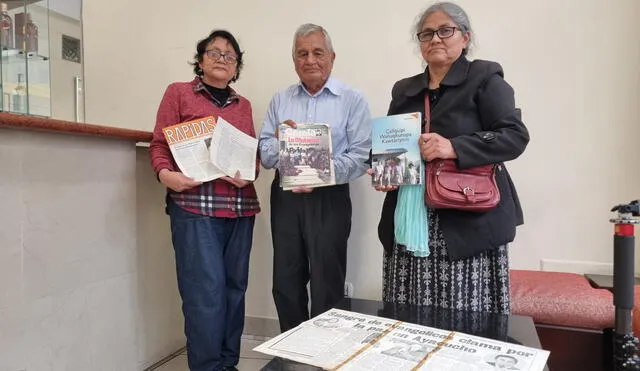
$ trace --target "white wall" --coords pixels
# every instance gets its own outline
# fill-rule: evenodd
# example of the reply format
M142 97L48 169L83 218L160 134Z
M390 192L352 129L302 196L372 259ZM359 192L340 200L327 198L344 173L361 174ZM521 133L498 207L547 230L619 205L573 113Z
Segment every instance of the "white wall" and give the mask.
M49 6L51 10L61 14L79 21L81 18L82 0L48 0Z
M160 316L150 311L155 308L138 299L149 296L137 290L138 276L149 277L152 272L137 269L136 218L136 156L134 143L109 139L7 129L0 129L0 171L3 175L0 184L0 202L3 206L0 216L0 371L33 370L139 370L138 347L138 330ZM160 346L171 338L146 339L145 347ZM138 309L152 319L138 320ZM155 262L162 261L162 253L156 253Z
M531 144L523 156L509 165L525 210L526 225L520 228L511 250L512 268L540 269L546 259L545 269L582 271L608 269L612 259L610 209L615 203L640 197L637 172L640 105L640 46L638 42L640 3L636 0L617 0L614 7L604 0L522 1L494 0L459 0L470 16L479 41L474 57L501 61L531 133ZM293 31L301 22L321 23L331 33L337 56L333 74L362 91L369 100L373 116L385 114L393 81L421 71L421 59L411 39L411 27L416 15L429 4L423 1L409 0L398 3L378 0L303 2L291 0L275 1L215 2L204 0L163 4L149 0L85 2L83 9L87 122L152 130L157 106L167 84L176 80L189 80L193 76L187 63L192 57L196 42L214 28L224 27L236 34L246 54L246 67L236 88L252 101L257 130L273 92L297 81L290 56ZM375 235L382 195L371 190L364 178L353 184L354 220L350 246L348 279L354 283L356 297L379 298L381 287L381 248ZM264 209L256 224L247 314L275 317L271 296L271 248L268 218L268 186L273 172L263 172L257 185Z
M137 334L138 370L144 369L184 346L186 340L183 333L184 324L176 281L174 252L171 242L169 223L163 205L157 201L162 199L166 191L157 181L155 174L148 164L148 151L143 147L136 147L136 236L137 252L136 256L137 294Z

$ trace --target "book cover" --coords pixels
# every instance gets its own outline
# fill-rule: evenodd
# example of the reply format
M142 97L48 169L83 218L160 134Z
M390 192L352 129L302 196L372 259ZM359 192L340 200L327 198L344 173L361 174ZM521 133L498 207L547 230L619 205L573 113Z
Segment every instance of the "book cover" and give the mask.
M335 184L335 175L332 154L331 131L329 125L320 123L302 123L293 128L285 124L279 126L279 159L280 185L286 191L300 186L313 187L329 186Z
M374 171L372 182L372 186L386 186L393 185L398 186L423 184L423 166L419 146L419 140L421 133L422 116L419 112L379 117L372 119L372 160L371 167Z

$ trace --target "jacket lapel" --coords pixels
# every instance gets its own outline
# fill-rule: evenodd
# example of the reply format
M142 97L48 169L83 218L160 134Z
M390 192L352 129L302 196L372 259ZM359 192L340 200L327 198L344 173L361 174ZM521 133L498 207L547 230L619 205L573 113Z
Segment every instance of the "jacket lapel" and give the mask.
M462 56L453 63L449 71L440 84L441 93L441 97L438 103L431 111L431 120L437 122L443 111L447 107L452 103L452 99L454 99L454 95L450 94L445 94L446 90L462 84L466 80L470 62L463 56Z

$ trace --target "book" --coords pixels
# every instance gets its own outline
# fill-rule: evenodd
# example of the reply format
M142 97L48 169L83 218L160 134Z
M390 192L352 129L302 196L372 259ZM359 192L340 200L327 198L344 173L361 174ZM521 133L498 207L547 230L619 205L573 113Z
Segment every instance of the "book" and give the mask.
M420 154L419 141L421 133L421 112L383 116L372 119L372 158L371 167L374 171L372 182L372 186L387 186L391 185L398 186L423 184L424 180L423 162Z
M301 186L312 187L310 188L335 185L335 176L332 152L331 131L329 125L321 123L299 123L295 129L283 123L279 128L279 162L280 184L283 190L290 190Z

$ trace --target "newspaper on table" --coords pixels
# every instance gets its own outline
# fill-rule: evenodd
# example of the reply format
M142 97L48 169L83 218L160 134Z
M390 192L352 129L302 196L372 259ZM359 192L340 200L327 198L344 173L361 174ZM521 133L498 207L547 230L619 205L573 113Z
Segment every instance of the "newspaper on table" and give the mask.
M332 309L256 347L254 351L299 362L328 370L361 371L425 370L432 371L465 371L498 370L543 371L549 356L549 351L494 340L462 333L450 331L337 309Z
M320 123L299 123L293 128L285 124L279 125L279 160L280 184L283 190L290 190L300 186L304 186L312 188L333 185L335 184L335 176L332 152L331 131L329 125Z
M210 147L210 159L212 163L230 177L234 177L236 172L239 172L240 179L255 181L256 171L256 164L258 140L236 128L221 117L218 117L217 124L212 139Z
M208 116L205 117L169 126L163 129L163 133L176 163L183 174L197 181L206 182L225 176L234 177L237 171L242 179L255 180L256 153L257 149L257 140L237 129L220 117Z

